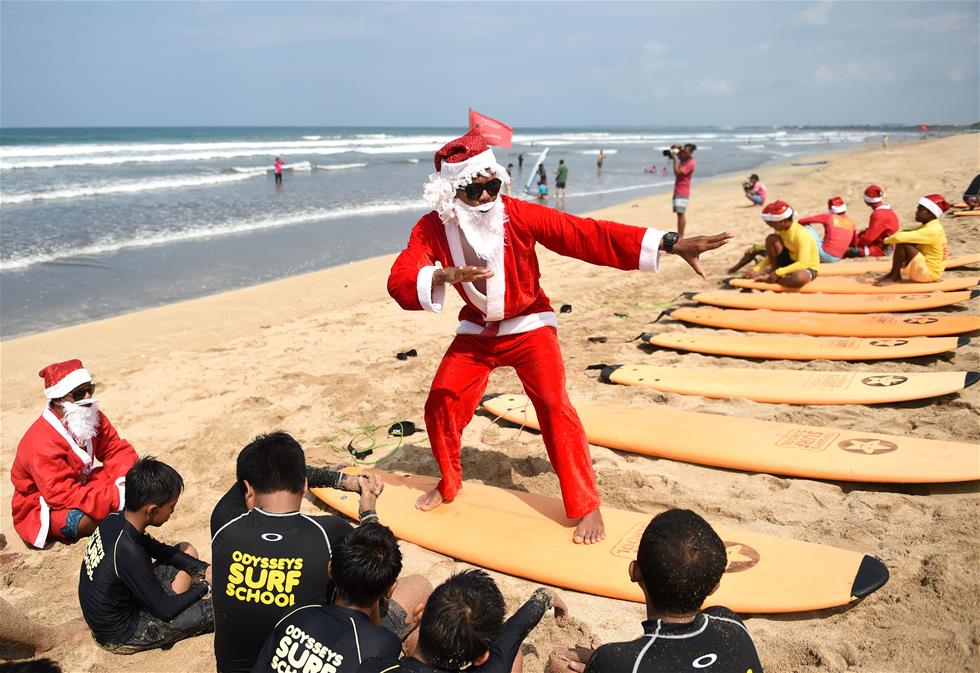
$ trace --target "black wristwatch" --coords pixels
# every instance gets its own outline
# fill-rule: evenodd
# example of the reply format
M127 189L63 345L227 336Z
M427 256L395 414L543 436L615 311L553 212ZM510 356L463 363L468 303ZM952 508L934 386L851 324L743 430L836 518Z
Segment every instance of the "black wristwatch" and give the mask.
M679 238L679 234L676 232L666 232L662 238L662 247L665 252L669 254L673 254L673 249Z

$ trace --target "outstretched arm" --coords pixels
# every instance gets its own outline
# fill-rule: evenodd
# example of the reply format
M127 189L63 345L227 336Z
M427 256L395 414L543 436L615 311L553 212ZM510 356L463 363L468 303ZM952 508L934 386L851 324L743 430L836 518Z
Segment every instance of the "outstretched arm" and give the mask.
M700 263L700 255L711 250L721 247L735 236L730 232L723 232L715 235L688 237L680 239L674 244L672 252L689 264L694 271L702 278L707 278Z

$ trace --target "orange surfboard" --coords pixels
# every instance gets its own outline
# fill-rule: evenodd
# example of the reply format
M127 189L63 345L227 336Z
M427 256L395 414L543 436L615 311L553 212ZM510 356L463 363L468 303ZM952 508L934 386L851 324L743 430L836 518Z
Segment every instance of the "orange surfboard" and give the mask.
M980 291L945 292L906 294L866 294L834 295L822 293L808 294L792 292L741 292L729 290L717 290L687 294L683 297L702 303L731 308L832 313L881 313L930 310L966 301L980 295Z
M697 306L668 309L663 314L680 321L712 327L744 331L824 336L877 337L949 336L980 330L980 316L959 316L955 315L919 316L900 314L843 314L756 310L721 309L712 307Z
M858 338L854 337L817 337L798 335L755 335L693 332L647 333L640 336L647 343L661 347L724 356L766 359L813 360L817 359L855 361L911 358L939 354L968 344L971 339L964 337Z
M426 513L414 507L415 498L436 485L436 478L373 470L384 482L384 490L377 503L378 518L401 539L472 564L536 582L590 594L643 603L640 587L628 579L628 568L652 514L602 507L607 539L594 545L575 545L571 539L575 523L565 517L561 500L467 481L455 500ZM879 560L858 552L737 529L714 526L727 547L729 562L718 590L708 598L704 606L723 605L741 613L781 613L823 609L845 605L875 591L886 583L889 572ZM332 489L312 489L314 496L351 518L357 517L357 495Z
M822 264L819 271L819 277L861 275L867 273L883 274L888 272L891 268L892 261L890 257L879 257L877 258L866 258L851 260L844 260L838 263ZM971 265L980 264L980 254L951 255L946 261L946 270L953 269Z
M576 401L574 405L583 424L590 443L618 450L686 462L740 470L818 479L884 483L935 483L980 480L980 444L932 440L867 432L766 421L713 414L681 411L661 406L616 405ZM507 394L485 400L483 406L490 412L511 422L539 430L537 418L527 397Z
M961 210L961 211L952 212L952 216L957 217L980 217L980 210Z
M868 404L889 403L934 397L957 392L977 382L980 372L880 372L858 371L830 372L740 368L690 368L628 364L606 366L599 379L610 383L648 387L659 391L716 398L744 398L763 403L807 405Z
M980 277L950 278L931 283L919 283L907 281L880 286L873 285L873 278L837 277L819 277L799 288L788 288L778 284L740 278L729 278L724 280L733 287L765 291L802 293L806 294L817 293L840 294L895 294L939 292L966 290L980 284Z

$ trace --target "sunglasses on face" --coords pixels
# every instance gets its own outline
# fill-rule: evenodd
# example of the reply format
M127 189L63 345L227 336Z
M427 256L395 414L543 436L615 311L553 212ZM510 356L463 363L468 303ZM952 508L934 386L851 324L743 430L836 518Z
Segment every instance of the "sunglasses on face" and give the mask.
M496 178L485 183L471 183L464 188L467 197L471 200L478 200L482 195L484 190L492 197L496 197L500 190L502 183L500 179Z
M88 395L94 395L95 391L95 383L88 383L80 386L70 392L67 396L72 398L75 401L83 399Z

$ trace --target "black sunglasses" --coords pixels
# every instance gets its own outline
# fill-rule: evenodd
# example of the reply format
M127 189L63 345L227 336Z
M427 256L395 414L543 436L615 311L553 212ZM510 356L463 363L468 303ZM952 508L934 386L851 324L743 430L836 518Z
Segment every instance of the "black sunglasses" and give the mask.
M502 182L498 177L485 183L471 183L464 188L467 197L471 200L478 200L482 195L484 190L492 197L496 197L500 190Z
M86 383L72 390L67 396L72 398L75 401L83 399L89 394L94 395L95 391L95 383Z

